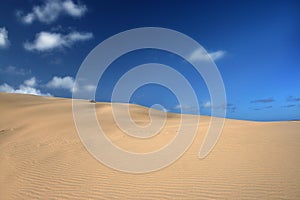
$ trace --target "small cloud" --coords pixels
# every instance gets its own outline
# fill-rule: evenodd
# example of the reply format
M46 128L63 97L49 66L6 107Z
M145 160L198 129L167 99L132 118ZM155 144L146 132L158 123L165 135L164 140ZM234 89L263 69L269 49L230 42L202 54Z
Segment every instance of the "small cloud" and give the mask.
M175 110L179 110L183 113L199 113L199 107L192 105L187 105L180 104L176 105L173 109Z
M265 106L263 107L257 108L253 108L253 110L260 111L258 110L270 109L274 107L272 106Z
M10 66L6 67L0 68L0 73L15 75L18 75L23 76L29 74L31 74L31 71L30 70L26 70L22 68L18 68L14 66Z
M24 84L27 86L32 87L36 86L36 78L35 77L31 77L33 78L24 81Z
M68 14L73 17L80 17L85 14L86 10L87 12L87 7L84 5L80 4L76 4L72 1L70 0L68 0L63 2L63 10Z
M64 77L60 77L54 76L51 81L48 82L46 86L49 88L56 89L65 89L70 90L71 93L73 91L75 87L74 88L74 83L75 83L73 78L69 76Z
M160 109L164 112L169 112L170 110L166 108L165 108Z
M36 85L36 81L35 77L30 78L32 79L25 80L23 84L19 85L19 87L15 89L11 86L6 83L0 85L0 92L14 93L29 94L43 96L52 96L51 94L47 93L43 93L38 89L34 87Z
M289 96L287 99L287 101L292 101L296 102L300 101L300 97Z
M215 61L220 59L224 57L226 53L225 51L219 50L215 52L208 53L209 55L212 59L213 60Z
M287 108L295 107L297 105L293 104L291 104L287 105L281 106Z
M208 101L206 102L201 106L204 108L211 108L211 103L212 102Z
M50 51L54 49L67 47L71 47L76 42L89 40L93 38L93 33L79 32L74 31L66 35L63 35L59 33L43 32L38 33L35 38L36 39L32 42L25 42L23 47L27 50L32 51L39 51L41 52L46 51Z
M259 99L250 101L250 103L268 103L276 101L274 99L270 97L271 98Z
M48 24L55 22L60 16L70 16L76 18L78 18L82 16L87 12L87 8L86 5L78 3L78 4L75 3L71 0L48 0L43 3L43 5L35 6L33 7L31 12L24 14L24 12L20 11L17 12L17 17L25 24L31 24L35 21L37 21Z
M175 106L174 109L186 109L191 107L191 106L179 104Z
M201 61L211 59L214 61L215 61L224 57L226 53L225 51L221 50L219 50L214 52L206 53L204 49L200 48L198 50L197 48L194 52L193 51L189 57L190 60L193 61Z
M10 43L8 39L8 32L5 27L1 27L3 28L0 28L0 48L6 48L8 47Z
M262 108L266 109L269 109L273 107L274 106L266 106Z
M82 88L84 88L84 90L91 92L96 90L97 87L94 85L86 85Z
M228 103L226 106L226 108L229 112L234 113L236 110L237 109L235 105L231 103Z
M231 103L229 103L225 105L213 106L210 101L209 101L205 102L205 103L201 105L201 107L206 109L208 108L221 109L225 110L225 109L230 112L232 113L236 111L236 109L237 109L235 105Z

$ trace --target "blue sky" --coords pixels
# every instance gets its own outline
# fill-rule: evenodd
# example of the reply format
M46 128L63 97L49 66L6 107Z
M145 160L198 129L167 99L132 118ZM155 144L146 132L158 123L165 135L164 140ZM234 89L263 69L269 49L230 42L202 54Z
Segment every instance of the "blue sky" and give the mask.
M156 1L124 1L58 0L50 1L28 0L22 1L14 0L1 3L0 12L0 91L48 95L63 97L72 97L72 88L76 74L83 60L94 47L109 37L126 30L141 27L162 27L172 29L184 33L199 42L211 55L218 67L223 79L227 97L227 117L239 119L246 119L263 121L300 119L300 3L296 1ZM198 98L202 114L210 114L210 96L202 77L193 70L192 66L181 58L170 53L152 49L145 49L132 52L122 56L111 65L100 81L106 86L97 91L96 101L110 101L111 93L114 85L120 76L137 65L150 62L162 63L171 66L187 77L195 90ZM155 104L161 104L168 110L172 112L179 112L181 107L185 107L187 113L193 113L193 105L178 105L176 98L167 88L152 84L141 87L132 95L131 102L148 106Z

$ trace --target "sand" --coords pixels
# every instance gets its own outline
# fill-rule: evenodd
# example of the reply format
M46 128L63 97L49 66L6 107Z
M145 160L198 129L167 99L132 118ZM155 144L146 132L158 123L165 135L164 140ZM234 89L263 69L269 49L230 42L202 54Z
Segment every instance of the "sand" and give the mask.
M203 160L198 159L198 153L208 127L209 117L201 117L197 136L188 151L178 160L173 164L161 170L145 174L133 174L120 172L107 167L91 156L81 142L75 128L72 115L71 99L43 97L29 95L0 93L0 199L129 199L300 199L300 122L293 121L285 122L256 122L226 119L225 125L221 136L213 151ZM148 140L134 139L122 133L111 118L111 103L97 103L96 108L108 137L117 145L125 149L137 152L148 152L163 146L173 138L178 122L178 115L168 113L168 121L160 134ZM131 104L131 112L137 123L146 124L149 120L147 108Z

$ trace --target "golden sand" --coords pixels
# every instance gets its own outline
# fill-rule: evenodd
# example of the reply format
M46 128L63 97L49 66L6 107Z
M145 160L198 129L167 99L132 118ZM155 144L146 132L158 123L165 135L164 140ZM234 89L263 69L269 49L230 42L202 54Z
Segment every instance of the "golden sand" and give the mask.
M0 199L136 199L300 199L300 122L255 122L226 119L225 125L221 137L213 150L203 161L198 158L199 149L208 128L209 117L201 117L197 136L188 151L178 160L173 164L161 170L145 174L133 174L120 172L107 167L92 157L82 144L76 131L72 113L72 99L53 98L28 95L0 93L0 106L1 110L0 129ZM179 115L168 114L168 120L160 134L148 140L134 139L122 133L113 120L111 113L111 103L97 103L96 107L99 120L112 142L122 148L136 152L145 152L152 151L163 146L173 138L179 121ZM142 124L149 123L148 108L131 104L130 109L133 119Z

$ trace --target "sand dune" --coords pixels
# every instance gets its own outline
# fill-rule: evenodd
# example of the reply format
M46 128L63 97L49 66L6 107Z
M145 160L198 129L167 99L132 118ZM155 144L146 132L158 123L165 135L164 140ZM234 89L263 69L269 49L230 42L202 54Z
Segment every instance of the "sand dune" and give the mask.
M1 118L0 123L0 199L300 199L300 122L256 122L233 120L226 120L223 132L217 144L209 156L202 160L198 160L198 153L208 126L209 117L201 117L197 136L189 149L180 159L170 166L155 172L144 174L129 174L110 169L93 158L87 151L81 142L75 128L72 115L71 99L41 97L28 95L0 93ZM111 114L111 105L107 103L96 103L98 116L108 136L114 143L122 148L136 152L145 152L152 151L163 146L173 138L179 120L178 115L168 113L168 119L160 134L148 140L134 139L122 133L113 120ZM136 123L141 125L149 123L148 109L137 105L131 105L131 114ZM156 118L160 117L158 110Z

